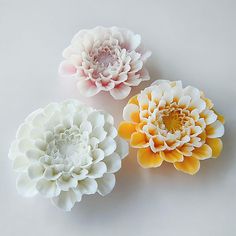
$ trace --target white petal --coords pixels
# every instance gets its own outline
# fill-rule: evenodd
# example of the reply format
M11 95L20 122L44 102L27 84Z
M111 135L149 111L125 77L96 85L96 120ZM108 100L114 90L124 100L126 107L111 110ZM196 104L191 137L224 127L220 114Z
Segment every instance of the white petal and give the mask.
M32 179L38 179L42 177L44 173L45 168L39 163L35 163L31 165L30 165L28 169L28 176Z
M36 182L32 180L28 177L27 173L22 173L24 174L19 175L17 179L16 185L18 193L25 197L31 197L35 196L38 192L35 186Z
M49 103L43 110L44 114L48 116L51 116L53 112L54 112L58 109L59 105L60 104L53 102L55 103Z
M89 97L96 95L100 90L98 87L89 80L82 80L78 82L77 85L78 88L80 93L84 96Z
M43 127L44 124L47 120L48 118L45 114L44 116L43 109L41 112L36 115L35 116L32 120L32 124L36 127Z
M45 153L40 150L35 149L31 149L26 152L26 156L31 160L38 160L41 156L45 155L43 154Z
M46 129L51 130L53 131L55 127L61 124L61 115L62 115L60 111L55 111L51 116L49 120L47 118L47 121L45 125L45 127Z
M63 191L67 191L71 188L75 188L77 186L78 182L78 180L70 175L68 174L63 174L62 176L57 179L57 184L59 188Z
M109 155L113 153L116 149L116 143L112 138L108 137L104 139L105 140L100 143L99 144L99 148L103 150L105 154L105 155Z
M99 140L97 138L93 137L91 138L90 138L89 142L89 146L90 144L92 149L98 148L97 147L98 143L99 145Z
M100 195L104 196L110 193L113 189L115 185L115 178L114 174L104 174L103 178L97 179L98 189L99 190L97 190Z
M107 134L107 133L104 129L103 127L98 127L94 128L90 135L92 137L93 137L97 138L100 142L104 140Z
M193 99L190 103L190 105L188 106L198 109L199 112L202 112L206 107L206 102L204 100L200 99Z
M132 89L128 86L123 84L120 84L120 85L116 87L111 90L110 91L111 96L115 99L119 100L123 99L128 96L131 90Z
M82 169L79 167L75 168L74 167L72 174L73 177L77 180L82 180L86 178L88 171L87 169Z
M224 128L223 124L219 121L218 120L206 127L207 130L211 129L210 130L210 132L207 132L207 137L211 138L215 138L222 137L224 133Z
M70 211L76 202L82 201L81 200L82 195L77 190L76 192L71 189L70 190L65 192L63 191L61 192L59 196L55 197L52 199L52 203L59 208L64 210L66 211Z
M55 165L47 167L44 173L44 177L49 180L55 180L57 179L61 176L62 172L63 168L64 170L64 165L62 164L58 164L60 165Z
M115 138L115 139L117 146L116 150L114 151L119 155L121 159L125 158L129 153L129 146L127 142L122 139L118 137Z
M107 168L104 162L100 162L93 164L89 169L88 171L90 172L87 174L88 177L96 179L97 178L101 178L103 175L107 170Z
M8 155L9 159L14 160L19 153L20 153L18 149L18 141L16 140L14 140L11 144L10 146Z
M30 132L30 136L31 138L36 140L37 139L44 139L44 137L45 137L43 132L42 129L37 128L33 128Z
M130 39L129 44L129 50L134 50L140 45L141 41L141 36L139 34L135 34L137 35L133 35Z
M46 142L45 142L41 140L36 140L35 142L35 146L40 150L44 152L45 152L47 146Z
M33 145L31 141L29 139L23 138L24 139L20 139L18 145L19 150L23 153L24 153L33 147Z
M45 180L47 179L42 179L38 181L36 187L39 193L44 196L48 198L54 197L59 195L60 194L60 190L57 185L55 181Z
M74 114L73 124L77 126L80 126L83 121L87 119L87 114L82 111L79 111Z
M104 151L101 149L96 149L92 151L93 162L95 162L95 163L100 161L104 159Z
M189 106L191 99L191 97L189 96L185 96L181 97L178 103L178 105L184 108L187 108Z
M82 132L86 132L91 133L92 129L92 127L91 123L87 121L83 121L80 126L80 131Z
M196 122L199 118L199 113L198 109L195 109L191 111L191 115L194 119Z
M167 80L155 80L151 85L151 86L156 85L158 86L159 85L163 83L168 83L171 81Z
M118 133L116 129L113 125L109 123L105 123L104 128L104 129L107 133L107 136L109 136L113 138L115 138L116 137Z
M22 137L27 137L30 131L30 126L26 123L22 123L24 124L21 124L17 131L16 135L17 139L24 138Z
M138 111L139 111L139 107L137 105L133 104L127 104L123 110L123 116L124 120L128 121L132 121L131 116L132 113Z
M97 127L103 127L103 126L105 122L103 113L102 115L101 112L97 111L90 113L88 117L88 122L89 120L94 128Z
M191 86L187 86L187 87L183 89L184 93L184 95L188 95L193 99L199 99L200 97L200 91L196 88Z
M59 74L64 77L65 75L65 77L68 76L72 76L76 74L77 73L77 69L74 65L67 61L63 61L63 63L62 61L59 67Z
M207 125L211 124L217 120L217 116L214 112L214 111L207 109L205 110L200 114L203 114L205 121L205 122Z
M121 160L120 156L116 153L114 153L109 156L107 156L104 160L105 163L107 168L107 172L110 173L114 173L118 171L121 167Z
M17 156L13 161L13 169L16 171L25 171L28 167L30 162L29 160L26 156L20 155L21 156Z
M97 184L96 180L88 178L85 179L78 182L78 184L77 189L83 194L92 194L96 193L97 189Z

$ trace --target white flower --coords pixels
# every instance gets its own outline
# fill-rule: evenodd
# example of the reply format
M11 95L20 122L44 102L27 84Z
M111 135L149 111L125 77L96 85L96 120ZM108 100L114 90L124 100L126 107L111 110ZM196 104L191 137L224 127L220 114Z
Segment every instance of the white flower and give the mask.
M70 100L62 103L51 103L44 108L36 111L29 115L18 129L15 140L12 144L9 153L9 157L13 162L14 170L18 172L17 185L18 192L24 196L29 197L33 196L38 193L47 198L50 198L55 205L64 210L69 211L74 206L75 202L79 202L83 194L93 194L97 192L103 196L111 192L115 184L115 177L113 173L117 172L121 167L121 159L125 157L128 153L128 144L117 137L117 131L114 126L113 117L105 112L96 110L90 107L81 104L75 100Z
M62 76L69 76L78 80L77 85L80 93L85 96L89 97L94 95L101 91L109 91L112 97L116 99L122 99L128 96L131 90L131 87L139 85L141 81L149 80L149 75L147 71L144 67L144 64L151 53L150 51L145 51L141 44L141 39L140 35L134 33L129 30L115 27L108 28L102 27L98 27L88 30L82 30L77 33L72 40L71 45L64 50L63 55L65 59L60 65L59 72Z

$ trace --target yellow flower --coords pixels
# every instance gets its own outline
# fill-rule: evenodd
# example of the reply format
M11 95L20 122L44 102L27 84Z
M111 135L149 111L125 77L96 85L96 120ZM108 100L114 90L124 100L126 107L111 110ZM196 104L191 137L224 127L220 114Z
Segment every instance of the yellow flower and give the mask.
M224 133L224 118L213 109L213 104L210 99L206 98L203 93L196 88L190 86L183 88L181 81L169 82L171 81L162 81L158 80L139 94L131 98L123 111L123 116L124 120L119 125L118 132L121 137L130 141L130 145L138 149L137 157L140 165L145 168L159 167L163 161L173 163L174 167L178 170L192 175L198 172L200 165L200 161L210 158L217 158L220 154L223 146L220 138Z

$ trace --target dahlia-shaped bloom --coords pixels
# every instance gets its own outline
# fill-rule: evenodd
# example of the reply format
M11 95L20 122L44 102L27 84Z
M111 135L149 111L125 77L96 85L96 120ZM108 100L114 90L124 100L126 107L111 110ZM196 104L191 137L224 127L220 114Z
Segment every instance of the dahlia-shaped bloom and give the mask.
M128 151L128 146L126 142L117 137L117 131L114 126L113 117L104 111L99 111L87 106L81 104L75 100L71 100L60 103L52 103L41 109L37 110L28 116L20 127L17 132L15 141L12 144L9 152L9 156L13 163L14 170L18 172L17 185L18 192L24 196L29 197L33 196L39 193L46 198L50 198L55 205L60 208L67 211L71 210L75 203L80 201L83 194L93 194L97 192L103 196L111 192L115 184L115 178L114 173L118 171L121 167L121 159L127 155Z
M139 94L131 98L123 111L123 117L125 121L121 122L118 129L119 135L123 138L130 141L132 147L138 148L137 158L140 165L145 168L158 167L165 161L173 164L177 170L193 175L200 169L200 161L205 159L218 157L222 149L222 142L220 138L224 134L223 117L216 112L213 108L213 103L209 99L205 97L203 93L196 88L190 86L183 88L180 81L173 82L167 81L156 81L149 87L145 89Z
M145 51L141 43L141 39L140 35L134 33L129 30L115 27L108 28L102 27L97 27L93 29L79 31L73 38L70 45L63 52L64 61L60 64L59 71L59 75L73 78L77 80L77 86L81 94L87 97L93 96L101 91L109 91L112 97L116 99L122 99L128 96L132 88L130 87L139 85L141 81L149 80L149 75L147 71L144 67L144 64L149 56L151 55L150 51Z

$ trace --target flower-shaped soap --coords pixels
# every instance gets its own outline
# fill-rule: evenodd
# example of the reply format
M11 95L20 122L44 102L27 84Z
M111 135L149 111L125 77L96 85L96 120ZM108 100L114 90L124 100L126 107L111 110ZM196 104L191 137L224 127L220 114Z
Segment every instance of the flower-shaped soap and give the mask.
M131 90L131 87L139 85L141 81L148 80L150 76L144 67L144 63L151 54L150 51L145 51L141 43L141 39L140 35L134 33L129 30L115 27L108 28L102 27L95 27L97 28L86 30L82 30L77 33L72 40L70 46L65 49L63 53L64 61L60 64L59 73L61 76L65 76L73 78L77 80L77 86L81 94L88 97L92 96L102 91L109 91L112 97L116 99L122 99L128 96Z
M156 81L149 87L145 89L139 94L131 98L123 111L123 117L125 121L121 122L118 129L119 135L123 138L130 141L132 147L138 148L137 158L140 165L145 168L158 167L165 161L173 164L177 170L193 175L200 169L200 161L205 159L218 157L222 149L222 142L220 138L224 133L224 118L213 109L213 103L209 99L205 97L203 93L196 88L190 86L183 88L180 81L173 82L167 81Z
M15 141L12 144L8 155L13 162L14 170L18 172L17 185L18 192L24 196L29 197L33 196L38 193L47 198L50 198L56 206L67 211L71 210L75 203L80 201L83 194L93 194L97 192L103 196L111 192L115 184L115 178L114 173L118 171L121 167L121 159L127 155L128 151L128 144L117 136L117 131L114 126L113 117L105 112L96 110L90 107L81 104L75 100L71 100L60 103L52 103L41 109L37 110L28 116L18 130Z

